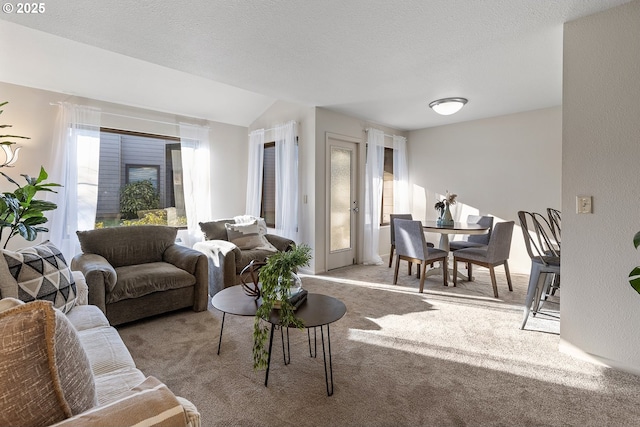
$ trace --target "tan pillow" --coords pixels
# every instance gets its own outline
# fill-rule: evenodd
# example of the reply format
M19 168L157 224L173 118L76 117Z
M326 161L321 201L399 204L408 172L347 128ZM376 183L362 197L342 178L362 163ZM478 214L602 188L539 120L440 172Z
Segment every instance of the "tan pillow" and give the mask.
M188 424L187 415L179 399L162 383L154 377L147 377L144 382L135 387L115 401L92 409L58 424L54 427L96 427L108 425L123 427L133 426L140 427L167 427L184 426ZM191 419L198 423L193 425L199 425L200 417L196 410L195 414L190 412Z
M5 277L7 271L13 279L12 286L17 283L17 292L7 292L3 289L2 293L3 297L16 297L25 302L40 300L51 301L55 307L66 313L75 305L77 289L73 276L60 250L52 243L48 241L41 244L13 251L0 248L2 269L0 276Z
M225 224L228 240L242 250L254 249L262 245L262 241L260 237L257 221L245 224Z
M256 246L249 249L260 249L275 252L277 252L277 248L270 243L266 236L268 230L266 222L263 218L257 217L250 215L243 215L234 217L235 225L238 226L250 224L257 224L260 243Z
M89 361L75 330L64 314L54 309L51 303L46 301L37 301L25 304L15 299L1 300L0 307L5 308L0 313L0 335L3 343L0 355L0 400L2 407L0 414L0 426L46 426L62 420L91 408L97 404L95 384Z

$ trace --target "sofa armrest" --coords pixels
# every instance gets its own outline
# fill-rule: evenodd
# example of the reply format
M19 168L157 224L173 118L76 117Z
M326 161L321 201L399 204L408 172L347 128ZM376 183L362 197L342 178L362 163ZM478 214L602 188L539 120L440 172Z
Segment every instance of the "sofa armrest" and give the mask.
M71 270L72 276L76 285L76 301L75 305L88 305L88 286L85 278L82 272L77 270Z
M208 303L208 263L207 256L200 252L185 246L175 244L167 248L163 255L163 260L168 263L172 264L181 269L186 271L195 276L196 280L195 287L194 311L203 311L207 309Z
M291 249L295 245L294 241L288 238L280 236L273 234L266 234L265 236L270 243L280 252L285 252Z
M96 305L106 314L106 294L114 289L117 279L117 275L115 270L104 257L94 254L78 254L71 260L71 269L79 271L84 275L88 288L88 300L89 304Z
M172 264L181 269L186 271L191 274L195 274L198 258L204 254L185 246L175 244L168 247L163 254L163 261Z
M182 404L166 386L154 377L148 377L144 382L134 388L126 396L104 405L98 406L54 424L55 427L95 427L109 425L124 427L141 425L163 427L178 426L191 427L194 423L199 423L199 413L196 418L192 413L189 420Z

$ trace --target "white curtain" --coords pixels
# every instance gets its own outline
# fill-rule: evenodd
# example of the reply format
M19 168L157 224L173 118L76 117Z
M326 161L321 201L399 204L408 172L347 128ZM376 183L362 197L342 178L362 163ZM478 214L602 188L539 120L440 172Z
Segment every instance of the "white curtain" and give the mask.
M180 123L180 132L184 196L187 221L187 232L181 231L179 235L185 245L192 248L195 243L203 240L203 235L199 227L199 222L205 222L211 220L210 171L210 153L209 128L184 123Z
M394 176L393 189L393 197L394 201L393 210L394 213L410 213L409 198L409 185L406 138L394 135L393 138L393 172Z
M248 160L247 191L246 198L246 214L252 215L258 217L260 216L261 210L262 181L263 177L264 150L265 132L264 128L254 131L249 134Z
M284 124L275 126L276 160L275 170L276 176L276 188L275 192L276 200L276 204L275 208L276 214L276 234L297 241L298 215L298 149L296 141L296 125L293 120Z
M364 237L363 260L364 264L373 264L378 265L382 264L382 260L378 253L379 243L380 221L380 212L382 200L384 157L384 132L376 129L368 129L367 152L365 174L365 195L364 218Z
M92 230L95 226L98 192L98 176L100 144L100 118L101 114L99 109L66 103L61 103L59 109L54 137L52 143L51 159L54 166L49 173L48 181L63 185L54 189L57 193L48 193L46 199L57 204L57 209L48 214L49 222L46 226L50 230L48 239L58 247L67 261L80 252L80 247L76 234L77 230Z

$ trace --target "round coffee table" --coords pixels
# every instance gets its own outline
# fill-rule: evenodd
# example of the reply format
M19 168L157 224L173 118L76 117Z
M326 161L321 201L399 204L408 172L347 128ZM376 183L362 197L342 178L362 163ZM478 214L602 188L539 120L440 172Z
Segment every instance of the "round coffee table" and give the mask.
M215 309L223 312L223 316L221 326L217 354L219 355L226 313L242 316L255 316L258 308L262 302L261 298L256 299L256 297L248 296L240 285L226 288L215 294L212 299L212 304Z
M316 328L320 328L324 362L326 387L328 396L333 395L333 380L330 335L330 324L342 318L346 313L346 307L343 302L333 297L321 294L308 293L306 301L299 306L294 315L301 320L307 330L309 344L310 356L313 357L317 356L311 353L311 342L309 330L314 328L314 348L316 345ZM265 379L265 386L267 386L271 358L271 354L274 332L277 327L281 328L280 323L279 310L273 310L268 320L271 325L268 358ZM325 345L324 332L325 328L327 337L327 348L325 351ZM327 371L327 351L329 356L329 367ZM285 364L287 364L288 357L285 354ZM288 329L287 331L287 343L288 341Z

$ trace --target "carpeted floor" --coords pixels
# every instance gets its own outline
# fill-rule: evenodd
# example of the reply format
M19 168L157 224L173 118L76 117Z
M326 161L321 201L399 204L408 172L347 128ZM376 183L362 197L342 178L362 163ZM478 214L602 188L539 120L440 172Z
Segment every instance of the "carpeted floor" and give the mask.
M525 330L519 330L528 277L514 274L514 292L508 292L502 268L497 273L500 298L494 299L487 271L478 267L475 282L462 282L457 288L443 287L440 276L427 278L424 295L417 292L419 280L402 272L397 286L392 285L393 271L385 266L352 266L316 276L303 276L303 286L311 292L328 294L346 302L347 315L331 326L335 393L331 398L326 395L321 346L317 358L310 358L305 331L291 330L291 365L284 366L278 334L275 342L268 388L264 386L264 371L253 371L251 357L253 317L226 316L220 356L216 354L222 314L213 308L201 313L183 311L118 327L140 370L163 381L178 395L188 398L200 409L204 426L540 426L613 426L640 424L640 378L572 358L558 351L559 333L558 304L549 302L544 309L548 314L529 319Z

